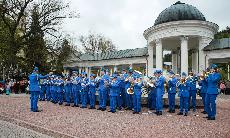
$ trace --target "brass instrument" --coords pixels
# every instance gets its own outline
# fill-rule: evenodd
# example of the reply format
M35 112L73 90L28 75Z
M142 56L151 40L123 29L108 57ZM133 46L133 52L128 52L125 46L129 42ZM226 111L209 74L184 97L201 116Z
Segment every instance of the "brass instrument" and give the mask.
M180 84L183 84L184 85L186 81L186 78L182 77L181 78L176 84L177 88Z
M127 93L130 94L134 94L134 89L133 91L134 85L134 80L132 76L131 75L128 79L130 82L130 86L127 90Z

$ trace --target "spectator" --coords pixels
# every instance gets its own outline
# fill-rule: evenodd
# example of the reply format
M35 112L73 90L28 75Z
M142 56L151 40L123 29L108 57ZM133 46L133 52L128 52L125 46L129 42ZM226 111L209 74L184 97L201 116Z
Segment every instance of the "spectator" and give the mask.
M223 80L220 84L220 90L221 94L225 94L226 87L224 82Z
M11 89L11 84L9 79L6 83L6 95L10 95Z

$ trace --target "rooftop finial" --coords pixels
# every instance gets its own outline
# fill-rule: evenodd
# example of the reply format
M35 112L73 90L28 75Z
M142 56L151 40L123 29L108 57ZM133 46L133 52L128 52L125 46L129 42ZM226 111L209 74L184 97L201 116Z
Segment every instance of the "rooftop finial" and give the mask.
M181 2L182 1L178 1L174 4L172 5L182 4L186 4Z

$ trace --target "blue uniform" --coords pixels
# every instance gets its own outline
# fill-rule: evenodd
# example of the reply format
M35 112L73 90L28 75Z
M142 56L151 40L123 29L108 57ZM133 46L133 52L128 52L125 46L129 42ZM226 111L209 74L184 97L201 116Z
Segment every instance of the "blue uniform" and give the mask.
M38 97L41 90L39 84L39 80L42 79L46 78L50 75L43 76L39 74L35 73L33 73L29 76L30 84L29 88L31 95L30 99L31 105L31 111L36 112L38 111L38 107L37 105L38 101Z
M62 79L58 79L60 80L57 80L57 89L58 97L58 101L60 105L63 104L64 93L63 92L64 81Z
M139 113L141 110L141 100L142 90L143 82L141 81L139 82L135 82L134 85L134 99L133 97L134 111L135 113Z
M95 79L89 79L88 85L89 89L88 93L89 97L90 109L95 109L95 104L96 94L95 96L96 92L96 83Z
M39 100L45 101L45 97L46 85L47 85L46 80L41 80L41 88Z
M51 99L50 86L50 80L47 80L46 83L46 97L47 101L50 101Z
M80 84L81 80L81 77L78 77L74 78L72 87L73 95L74 102L74 106L78 106L78 105L80 102L80 97L81 83Z
M169 111L175 111L175 102L176 88L177 79L174 77L172 78L168 81L168 97L169 107Z
M120 78L120 85L121 93L122 107L126 107L127 103L126 105L126 93L125 84L126 86L125 80L128 76L127 72L126 74L125 72Z
M126 79L134 76L126 76L125 86L126 98L126 107L131 110L133 107L133 95L132 94L128 94L127 91L128 87L129 89L131 84L129 80Z
M218 83L221 78L221 77L220 73L215 72L210 74L209 74L207 78L206 77L207 83L207 90L206 103L206 107L209 119L210 118L215 118L216 114L216 98L218 94Z
M109 89L108 85L106 83L105 85L105 80L108 84L110 80L110 79L108 75L104 74L106 75L103 75L101 79L99 81L99 90L98 88L99 92L99 108L104 109L106 109L107 96Z
M114 112L112 113L116 112L117 98L118 95L120 90L120 86L119 82L120 84L119 80L114 80L116 81L112 81L110 84L110 108L111 112Z
M88 82L88 78L82 78L81 83L81 96L82 108L86 108L87 104L87 100L88 90L88 84L87 86Z
M200 91L200 95L201 95L204 107L204 111L207 112L206 105L205 106L206 101L207 87L207 82L204 78L204 80L201 80L199 83L199 84L201 87Z
M68 105L69 107L70 103L70 97L72 89L72 82L70 80L66 80L65 83L64 88L65 92L64 90L65 94L65 97L66 105Z
M52 102L56 104L57 102L58 104L58 91L57 93L58 87L58 81L57 77L54 81L53 90L53 98Z
M122 96L122 81L120 77L117 77L117 79L119 82L119 87L120 85L118 94L117 99L117 104L118 110L121 110L122 108L122 102L123 104Z
M163 110L163 102L164 88L165 79L162 75L156 80L155 84L156 88L156 111L158 112L162 112Z
M148 88L149 93L148 96L148 108L151 110L155 110L156 108L156 89L153 87L149 87L151 88Z
M178 95L180 98L180 113L186 112L185 113L187 114L188 113L189 103L188 105L189 99L188 101L189 97L188 84L188 82L183 82L185 83L178 82L178 88L179 92Z
M54 102L55 100L55 85L54 87L55 80L50 80L50 89L51 97L51 101Z
M193 76L191 77L186 81L188 81L188 85L189 97L189 109L190 107L190 102L192 99L192 105L193 111L196 111L196 95L197 91L196 86L196 81L198 80L197 77Z

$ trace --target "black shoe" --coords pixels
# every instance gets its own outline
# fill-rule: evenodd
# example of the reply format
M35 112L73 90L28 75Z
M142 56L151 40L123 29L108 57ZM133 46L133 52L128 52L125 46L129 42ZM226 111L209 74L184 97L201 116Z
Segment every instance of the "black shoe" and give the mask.
M158 115L159 113L159 111L156 111L155 114Z
M162 115L162 111L159 111L158 115Z
M205 111L203 111L200 113L207 114L207 112Z
M184 113L180 112L176 115L184 115L182 114Z
M35 110L37 111L32 111L35 112L42 112L42 110Z
M42 101L42 99L39 99L39 101Z
M184 116L187 116L187 113L185 113Z
M175 110L172 110L171 113L175 113Z
M167 112L172 113L172 110L168 110Z
M107 109L103 108L102 107L101 111L105 111Z
M136 112L136 114L139 114L139 112Z
M79 105L74 106L77 107L79 107Z
M134 111L133 114L134 114L138 113Z
M72 107L75 107L75 105L72 105Z
M204 117L202 118L211 118L208 116Z
M110 111L113 113L115 113L115 111Z
M215 117L211 117L206 120L215 120Z
M70 106L70 104L65 104L65 106Z
M102 108L100 107L96 110L102 110Z
M118 109L119 111L123 109L121 108L120 106Z
M112 112L112 110L107 111L110 112Z
M59 105L62 105L64 103L59 103Z
M79 108L88 108L83 106L81 107Z

